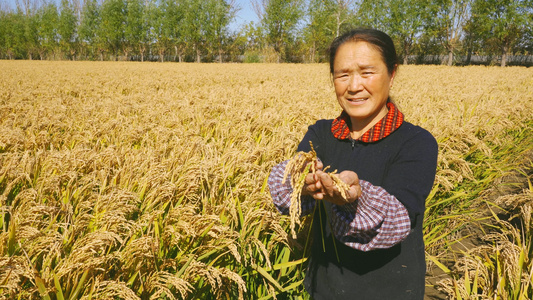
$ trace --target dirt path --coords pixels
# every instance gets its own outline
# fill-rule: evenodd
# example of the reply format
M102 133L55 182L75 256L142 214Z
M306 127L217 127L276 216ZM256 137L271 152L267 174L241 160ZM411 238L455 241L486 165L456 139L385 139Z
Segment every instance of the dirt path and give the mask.
M523 189L528 189L530 184L533 183L533 145L530 145L531 150L525 152L523 156L518 158L517 169L509 174L495 181L493 187L482 196L490 202L494 202L500 197L522 193ZM462 256L462 251L466 251L484 244L482 237L495 228L488 229L487 221L483 221L486 223L474 222L470 223L461 231L460 235L467 238L461 239L461 243L456 243L448 256L454 258L448 260L452 263L446 266L452 270L454 269L453 263L458 257ZM438 290L438 282L442 280L450 277L439 268L432 264L428 264L428 270L426 276L426 285L425 300L446 299L452 299L442 292ZM495 211L500 219L507 220L518 209L516 205L506 205L502 203L503 210ZM477 217L484 216L491 217L493 213L486 207L480 207ZM482 227L485 231L483 233Z

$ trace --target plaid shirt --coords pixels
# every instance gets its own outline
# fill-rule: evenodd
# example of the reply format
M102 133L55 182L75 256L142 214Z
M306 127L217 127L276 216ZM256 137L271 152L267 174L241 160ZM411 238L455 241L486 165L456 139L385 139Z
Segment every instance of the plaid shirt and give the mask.
M332 230L336 238L346 245L361 251L366 251L383 248L389 248L403 240L409 233L411 229L411 223L407 210L401 202L381 187L375 186L365 180L359 180L362 194L355 202L341 206L332 204L332 213L331 220ZM288 161L284 161L273 168L268 179L268 184L273 201L277 209L283 214L289 214L290 198L293 191L289 180L282 182L284 171ZM388 103L389 113L362 137L363 142L371 142L384 138L401 125L403 116L392 103ZM332 123L332 133L339 139L349 138L348 122L344 113ZM310 196L303 196L301 200L301 207L302 215L311 214L317 201Z

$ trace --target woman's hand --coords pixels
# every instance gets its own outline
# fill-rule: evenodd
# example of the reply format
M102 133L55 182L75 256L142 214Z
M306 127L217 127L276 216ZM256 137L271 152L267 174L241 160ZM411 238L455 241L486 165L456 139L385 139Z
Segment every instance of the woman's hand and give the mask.
M338 205L342 205L353 202L361 195L361 188L359 184L359 179L356 173L352 171L344 171L339 174L339 178L345 182L349 187L347 194L347 200L343 199L339 191L335 186L330 176L326 173L322 171L323 165L320 161L316 163L316 172L313 174L311 173L306 176L304 186L302 190L302 195L309 195L318 200L325 200Z

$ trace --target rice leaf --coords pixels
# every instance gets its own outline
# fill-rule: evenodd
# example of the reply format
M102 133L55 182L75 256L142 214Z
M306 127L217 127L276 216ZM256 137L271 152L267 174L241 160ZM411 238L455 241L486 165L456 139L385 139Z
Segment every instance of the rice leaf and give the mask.
M283 291L284 291L283 287L264 269L261 266L257 265L253 268L260 274L270 283L275 286L278 290Z

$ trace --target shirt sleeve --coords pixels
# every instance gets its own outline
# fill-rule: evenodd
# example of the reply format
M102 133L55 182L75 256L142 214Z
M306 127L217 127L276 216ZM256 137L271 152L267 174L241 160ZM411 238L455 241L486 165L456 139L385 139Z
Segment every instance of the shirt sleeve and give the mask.
M280 213L285 215L289 215L290 199L293 191L292 187L290 183L290 174L285 182L283 182L284 172L286 167L289 161L287 160L275 166L274 166L267 181L273 202L275 206ZM303 196L301 200L301 212L302 216L309 214L313 211L316 201L312 197L308 196Z
M408 212L402 204L393 196L388 193L382 188L360 179L362 194L355 202L341 206L332 205L332 226L335 236L342 242L348 246L363 251L391 247L405 238L410 232L410 221ZM289 215L290 200L293 190L289 182L282 182L284 171L288 161L284 161L273 168L268 180L268 184L274 204L281 214ZM302 215L308 215L313 209L317 200L305 195L302 199Z
M411 223L408 212L403 204L381 187L375 186L365 180L360 180L362 193L358 200L352 203L341 206L336 205L332 205L332 226L335 236L347 246L363 251L368 251L376 249L389 248L403 240L409 233L411 229Z

